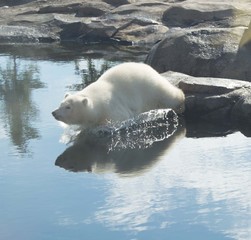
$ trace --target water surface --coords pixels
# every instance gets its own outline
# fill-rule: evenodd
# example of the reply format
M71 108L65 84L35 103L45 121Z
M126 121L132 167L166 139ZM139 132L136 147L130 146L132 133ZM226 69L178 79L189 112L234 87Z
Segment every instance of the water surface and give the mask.
M234 132L225 136L215 137L203 137L199 134L188 135L189 130L182 124L170 135L148 147L140 149L124 149L110 156L105 149L96 145L65 143L64 138L68 133L51 115L51 111L56 108L66 92L75 91L89 84L92 79L97 77L104 69L122 61L107 56L97 57L90 56L91 48L74 56L62 58L62 51L49 58L34 55L30 57L24 54L2 51L0 58L0 185L1 192L0 203L0 239L20 240L109 239L243 239L251 239L251 161L250 140L239 132ZM57 159L64 154L68 157L64 165L55 164ZM123 61L131 60L127 50L127 57Z

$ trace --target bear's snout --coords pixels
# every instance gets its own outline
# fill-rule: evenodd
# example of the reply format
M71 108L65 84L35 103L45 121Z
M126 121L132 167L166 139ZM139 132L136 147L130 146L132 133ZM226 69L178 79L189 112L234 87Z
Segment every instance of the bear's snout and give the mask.
M57 120L59 120L59 115L57 114L57 110L56 110L52 112L53 117Z

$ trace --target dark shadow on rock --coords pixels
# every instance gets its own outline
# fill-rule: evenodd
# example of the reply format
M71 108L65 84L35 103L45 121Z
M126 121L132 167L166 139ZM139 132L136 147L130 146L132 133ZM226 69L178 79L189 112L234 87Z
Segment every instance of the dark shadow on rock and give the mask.
M251 107L251 103L249 95L245 97L241 98L236 95L235 98L226 98L220 95L215 97L209 95L208 97L202 96L201 97L196 96L196 101L201 102L201 106L204 105L204 107L198 107L198 104L191 103L187 103L187 105L192 105L197 106L193 109L191 108L186 110L185 115L187 131L187 137L210 137L225 136L232 133L239 131L245 136L250 137L251 135ZM187 101L188 102L190 101L188 96ZM212 106L212 109L207 108Z
M238 131L238 128L232 124L213 121L208 121L204 119L198 119L194 116L196 118L187 118L186 121L186 137L191 138L196 138L215 137L223 137Z
M251 67L250 69L251 63L251 42L250 42L245 45L239 48L237 53L235 59L229 66L222 74L224 76L229 78L240 79L250 82L251 82Z
M103 0L103 1L116 7L128 4L129 4L131 3L127 0Z

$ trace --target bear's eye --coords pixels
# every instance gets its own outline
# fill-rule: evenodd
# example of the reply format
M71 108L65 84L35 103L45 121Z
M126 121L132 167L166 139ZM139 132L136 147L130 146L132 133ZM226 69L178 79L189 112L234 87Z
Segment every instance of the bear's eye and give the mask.
M71 107L70 106L66 106L66 109L71 109Z

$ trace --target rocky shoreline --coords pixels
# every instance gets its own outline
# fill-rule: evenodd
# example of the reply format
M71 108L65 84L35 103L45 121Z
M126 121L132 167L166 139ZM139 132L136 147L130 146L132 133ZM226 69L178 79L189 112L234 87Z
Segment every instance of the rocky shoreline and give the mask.
M130 45L150 49L145 59L135 57L135 61L143 60L160 72L168 79L176 83L186 93L186 110L185 114L188 119L194 117L228 124L251 125L251 80L251 2L247 0L240 1L212 0L206 2L201 0L179 0L147 1L141 0L137 1L131 0L95 0L91 1L75 0L3 0L0 4L0 44L20 43L25 44L61 44L72 42L81 44L88 43L111 43L119 45Z

